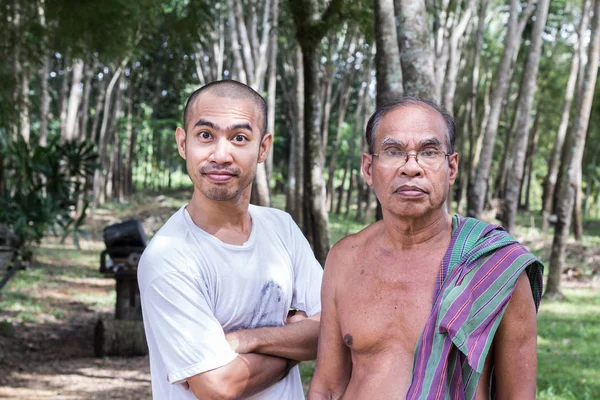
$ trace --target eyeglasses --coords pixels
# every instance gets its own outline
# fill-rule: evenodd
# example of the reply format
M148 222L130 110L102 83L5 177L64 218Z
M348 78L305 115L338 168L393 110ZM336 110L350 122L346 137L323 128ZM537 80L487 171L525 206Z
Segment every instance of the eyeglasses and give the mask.
M373 153L372 157L378 157L382 166L387 167L402 168L408 161L409 157L415 157L415 160L422 168L435 171L439 169L446 157L452 155L442 151L433 149L428 149L419 151L414 154L410 154L407 152L399 150L389 149L391 150L385 150L380 153Z

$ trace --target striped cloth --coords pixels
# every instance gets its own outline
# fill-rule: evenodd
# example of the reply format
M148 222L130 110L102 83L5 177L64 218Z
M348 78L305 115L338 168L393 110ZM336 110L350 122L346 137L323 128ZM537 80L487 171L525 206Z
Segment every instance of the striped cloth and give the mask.
M415 350L412 381L406 399L435 399L470 400L475 398L477 385L496 331L521 273L525 270L530 282L533 296L537 311L541 300L543 266L540 261L506 232L503 228L454 214L452 221L453 232L450 246L444 257L435 290L432 310ZM493 381L489 398L495 398Z

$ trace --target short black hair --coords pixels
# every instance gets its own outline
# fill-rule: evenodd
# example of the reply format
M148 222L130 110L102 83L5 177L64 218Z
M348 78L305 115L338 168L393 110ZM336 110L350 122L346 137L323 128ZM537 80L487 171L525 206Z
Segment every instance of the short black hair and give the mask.
M454 153L454 149L456 133L456 125L454 119L447 111L431 100L410 96L406 96L390 102L378 107L370 118L367 125L365 134L370 155L374 153L374 141L380 121L387 113L395 109L409 106L428 107L439 113L445 121L446 127L446 139L449 147L448 151L450 154Z
M188 111L191 105L200 94L209 93L219 97L231 99L251 100L257 106L261 113L262 117L261 136L265 135L267 128L267 117L268 107L266 102L262 96L246 84L233 80L220 80L205 85L194 91L187 100L184 112L183 124L184 130L187 128L188 118Z

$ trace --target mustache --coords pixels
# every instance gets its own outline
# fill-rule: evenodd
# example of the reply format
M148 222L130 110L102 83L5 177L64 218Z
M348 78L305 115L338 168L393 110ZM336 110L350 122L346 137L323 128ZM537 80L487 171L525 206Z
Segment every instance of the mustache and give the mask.
M224 172L232 175L236 175L236 176L241 174L241 170L237 168L232 168L227 166L223 166L216 164L206 164L208 165L203 165L200 169L200 173L205 174L215 173L220 173Z

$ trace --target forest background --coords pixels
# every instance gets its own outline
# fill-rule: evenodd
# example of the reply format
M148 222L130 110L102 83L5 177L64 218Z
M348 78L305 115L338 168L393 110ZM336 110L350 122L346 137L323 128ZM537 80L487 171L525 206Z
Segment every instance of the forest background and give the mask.
M360 154L365 151L364 127L375 107L403 94L435 100L452 113L457 121L456 149L461 157L459 178L449 194L449 210L499 223L525 242L547 263L546 301L555 309L539 318L547 318L550 352L600 356L598 347L556 351L558 344L570 347L573 333L560 330L576 321L584 336L599 334L600 298L598 294L600 194L600 94L595 90L600 56L600 0L505 0L238 0L216 1L194 0L0 0L0 18L4 30L0 43L0 222L20 237L22 257L42 271L50 271L54 262L69 263L59 251L94 252L102 222L115 222L121 217L152 218L141 208L164 201L190 191L190 183L174 140L175 127L181 124L184 101L198 87L221 78L245 82L267 98L269 107L268 130L274 133L274 146L269 158L258 170L251 201L256 204L277 206L288 211L309 239L319 261L324 261L332 241L377 219L377 201L360 173ZM560 365L540 378L543 398L597 398L600 393L600 373L583 362L582 378L569 378L574 387L560 383L566 374ZM27 280L16 279L13 290L0 296L0 319L17 330L28 322L19 317L18 292L31 290ZM97 268L96 261L87 261L85 276ZM63 240L48 238L51 232Z

